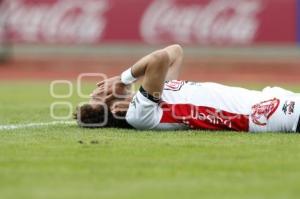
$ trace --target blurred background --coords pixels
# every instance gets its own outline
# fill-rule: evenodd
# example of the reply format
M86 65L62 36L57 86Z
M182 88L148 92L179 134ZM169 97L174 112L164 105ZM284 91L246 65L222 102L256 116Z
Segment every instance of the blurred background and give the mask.
M116 75L129 66L140 57L150 52L154 49L173 43L180 43L185 48L185 69L181 77L183 79L202 81L214 81L224 83L248 83L270 85L295 84L300 83L300 52L299 48L300 36L300 0L132 0L0 0L0 80L33 80L76 79L79 73L86 72L100 72L109 75Z

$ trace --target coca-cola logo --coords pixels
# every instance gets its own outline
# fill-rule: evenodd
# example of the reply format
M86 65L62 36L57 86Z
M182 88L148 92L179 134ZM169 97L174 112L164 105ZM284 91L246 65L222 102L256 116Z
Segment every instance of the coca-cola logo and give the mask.
M0 16L5 22L6 30L10 36L10 39L29 42L38 42L42 41L47 42L80 43L92 43L99 40L101 38L106 26L106 21L103 15L108 9L108 0L87 0L83 2L82 0L57 0L30 3L30 1L18 0L5 0L2 4L2 13L1 11Z
M185 43L216 44L247 44L254 40L255 37L260 24L257 16L261 11L263 6L261 0L240 0L236 1L222 0L211 0L205 4L197 2L192 4L190 3L180 4L172 0L155 0L149 7L142 18L140 31L143 38L149 43L156 43L176 41Z

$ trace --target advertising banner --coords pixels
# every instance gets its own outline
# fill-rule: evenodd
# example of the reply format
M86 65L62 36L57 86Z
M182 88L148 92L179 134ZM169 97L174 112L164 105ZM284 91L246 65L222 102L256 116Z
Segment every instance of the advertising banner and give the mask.
M3 0L0 0L0 49L1 47L1 46L4 40L5 27L4 20L1 16L2 11L3 13L2 9L3 11L3 5L2 7Z
M203 45L243 45L277 43L295 43L297 37L296 30L296 0L197 0L2 0L0 19L5 21L5 33L10 41L24 43L48 43L71 44L100 44L104 42L135 42L152 44L177 42L182 44Z
M143 14L140 27L141 35L144 40L149 43L159 43L167 41L178 41L191 44L195 43L200 44L242 44L265 43L288 43L295 42L295 0L289 0L284 1L278 0L234 0L230 1L222 0L201 1L197 0L191 0L187 1L152 1Z

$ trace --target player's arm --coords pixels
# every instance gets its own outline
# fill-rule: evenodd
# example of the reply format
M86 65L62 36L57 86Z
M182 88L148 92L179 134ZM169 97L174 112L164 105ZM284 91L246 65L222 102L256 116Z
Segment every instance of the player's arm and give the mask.
M170 58L170 63L168 71L166 78L166 80L178 80L182 68L183 62L183 60L184 56L182 47L179 45L173 45L166 48L165 49L167 52Z
M180 65L178 65L177 59L180 55L181 47L178 45L175 45L156 51L145 57L140 60L129 69L121 75L122 82L129 82L137 78L144 77L143 80L142 85L140 89L133 98L131 103L130 103L126 113L126 121L132 126L137 129L152 129L156 127L159 123L162 116L162 110L159 105L160 99L162 92L165 80L168 78L175 79L178 77Z
M183 51L180 45L176 44L167 47L163 49L155 51L148 55L144 57L134 64L131 69L132 71L132 75L137 78L141 77L147 74L145 69L149 66L154 68L154 67L159 69L160 65L159 61L164 61L166 58L163 54L167 55L169 60L167 64L163 64L168 68L165 80L170 80L177 79L179 76L182 65L183 59Z
M91 97L98 98L102 98L103 93L111 93L111 90L116 90L116 88L121 88L120 91L125 89L124 85L129 85L138 79L144 77L142 84L142 87L151 95L155 96L162 91L164 82L167 80L177 79L180 73L180 70L182 66L183 56L183 51L180 45L175 44L167 47L163 49L155 51L137 61L132 67L127 70L123 72L121 76L118 76L108 79L97 84L98 88ZM108 100L113 96L109 95Z
M182 48L178 45L172 45L160 50L154 52L142 58L129 69L128 68L127 73L131 72L132 77L136 79L144 77L142 84L143 89L147 91L149 95L156 96L160 94L163 88L164 83L166 80L177 79L180 73L181 65L182 67L183 53Z

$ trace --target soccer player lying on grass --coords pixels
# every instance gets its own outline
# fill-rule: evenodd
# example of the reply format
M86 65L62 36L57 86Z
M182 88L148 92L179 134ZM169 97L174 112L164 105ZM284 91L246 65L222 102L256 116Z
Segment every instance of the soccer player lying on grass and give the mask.
M189 129L214 130L224 130L258 132L264 132L268 131L277 132L299 132L300 128L299 120L300 108L300 95L277 87L268 87L260 91L248 90L243 88L231 87L222 85L215 83L202 83L177 80L182 66L183 54L182 48L178 45L172 45L160 50L158 50L142 58L130 68L118 76L107 79L97 84L98 88L92 93L90 103L79 107L75 116L80 127L110 127L144 129L162 130ZM130 85L138 79L144 77L140 88L134 95L129 91Z

